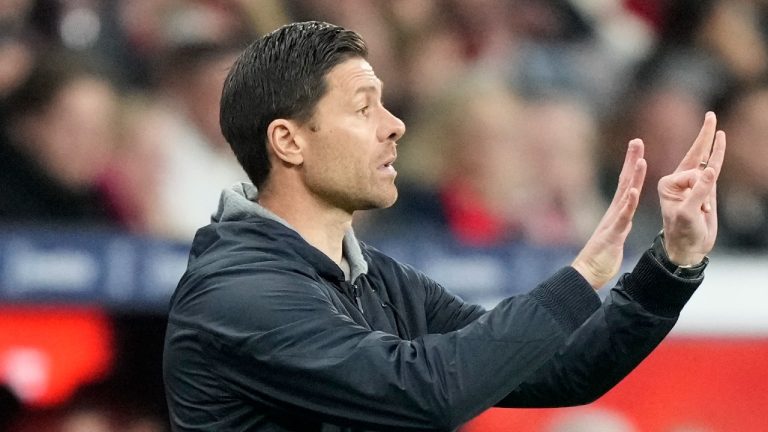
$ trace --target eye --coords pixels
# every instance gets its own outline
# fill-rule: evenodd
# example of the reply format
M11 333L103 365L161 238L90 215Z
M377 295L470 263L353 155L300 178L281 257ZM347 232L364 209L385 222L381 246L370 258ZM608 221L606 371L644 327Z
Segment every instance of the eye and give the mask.
M366 106L358 110L359 113L366 117L369 115L370 107L371 106Z

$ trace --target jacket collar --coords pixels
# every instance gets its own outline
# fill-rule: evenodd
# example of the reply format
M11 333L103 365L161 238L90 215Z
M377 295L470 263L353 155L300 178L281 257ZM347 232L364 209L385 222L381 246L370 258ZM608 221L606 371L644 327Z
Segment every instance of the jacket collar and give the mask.
M220 197L218 209L211 217L212 222L223 222L242 221L249 218L258 217L278 222L300 236L296 229L283 219L258 203L258 190L253 184L242 182L234 185L229 189L223 190ZM358 241L351 227L345 234L343 241L343 254L350 267L349 280L354 281L359 275L368 273L368 264L363 255ZM317 251L339 270L337 266L326 256L322 252ZM317 262L319 257L313 257L312 262ZM336 271L332 272L337 275Z

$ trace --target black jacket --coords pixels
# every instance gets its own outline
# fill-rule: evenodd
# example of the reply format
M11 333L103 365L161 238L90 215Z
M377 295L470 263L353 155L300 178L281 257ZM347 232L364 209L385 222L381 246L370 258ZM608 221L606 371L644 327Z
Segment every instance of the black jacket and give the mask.
M625 275L602 304L587 282L571 267L564 268L527 294L507 299L490 311L464 303L424 275L361 243L345 241L345 255L362 258L363 262L352 262L354 283L347 282L341 268L282 223L261 215L243 215L202 228L195 237L188 267L172 299L164 353L164 374L172 424L176 431L273 431L452 430L491 406L524 407L551 407L588 403L599 397L627 374L662 340L675 323L678 313L702 279L683 280L668 273L649 253L642 257L633 272Z

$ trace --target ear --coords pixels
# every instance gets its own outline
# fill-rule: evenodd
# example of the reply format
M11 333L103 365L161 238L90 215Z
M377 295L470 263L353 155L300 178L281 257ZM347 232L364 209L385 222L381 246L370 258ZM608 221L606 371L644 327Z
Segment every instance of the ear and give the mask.
M268 126L267 135L269 147L277 159L289 165L297 166L303 164L303 149L297 137L297 133L299 129L298 125L293 121L286 119L274 119Z

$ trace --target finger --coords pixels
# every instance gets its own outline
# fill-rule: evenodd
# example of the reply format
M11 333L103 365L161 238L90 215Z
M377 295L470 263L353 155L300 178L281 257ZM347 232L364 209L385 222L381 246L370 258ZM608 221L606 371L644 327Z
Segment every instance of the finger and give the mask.
M703 171L697 170L685 170L687 171L677 172L664 177L659 181L658 188L658 192L663 196L669 196L665 193L673 193L692 188L697 182Z
M676 169L675 172L696 168L701 161L708 161L713 140L715 135L717 121L714 113L710 111L705 114L705 118L701 129L697 137L694 141L691 147Z
M688 196L684 205L686 207L692 208L696 210L702 209L705 203L711 203L711 195L714 193L715 179L716 174L714 168L708 167L702 171L698 179L693 185L690 195Z
M625 196L625 200L613 227L614 233L624 236L627 235L632 224L632 220L638 206L640 191L634 188L630 188Z
M712 188L709 201L710 205L710 211L705 214L705 218L708 228L708 230L713 239L717 234L717 222L718 218L717 213L717 201L716 194L717 185L716 181Z
M644 151L644 145L642 139L633 139L628 144L628 148L619 178L618 186L611 203L611 207L620 202L624 195L628 186L632 181L635 174L635 166L637 161L643 157Z
M633 175L629 184L629 188L632 189L633 188L638 190L638 194L642 192L647 170L647 163L645 159L642 158L637 160L635 164L634 169Z
M713 147L711 156L709 158L707 166L712 167L715 171L715 180L718 178L723 164L725 151L726 147L726 137L725 132L721 131L717 131Z
M714 201L714 197L715 193L713 189L710 193L705 199L703 203L701 208L704 213L712 213L716 209Z
M710 193L703 205L702 210L706 213L715 213L713 216L716 224L716 182L721 170L724 159L724 155L726 146L726 136L724 131L717 131L716 134L714 143L712 153L708 162L708 166L713 168L715 172L714 184Z
M612 205L606 214L611 215L615 213L623 211L625 202L630 191L635 191L639 195L641 193L647 170L647 164L645 160L641 158L635 162L635 165L630 179L625 187L623 187L624 193L618 203Z
M646 173L647 165L645 159L640 159L635 164L634 170L631 179L627 182L627 186L623 188L624 192L608 209L604 215L605 227L613 227L616 223L623 224L627 222L618 220L626 217L625 213L628 200L634 207L631 208L632 213L628 215L630 223L636 208L639 195L643 185Z

